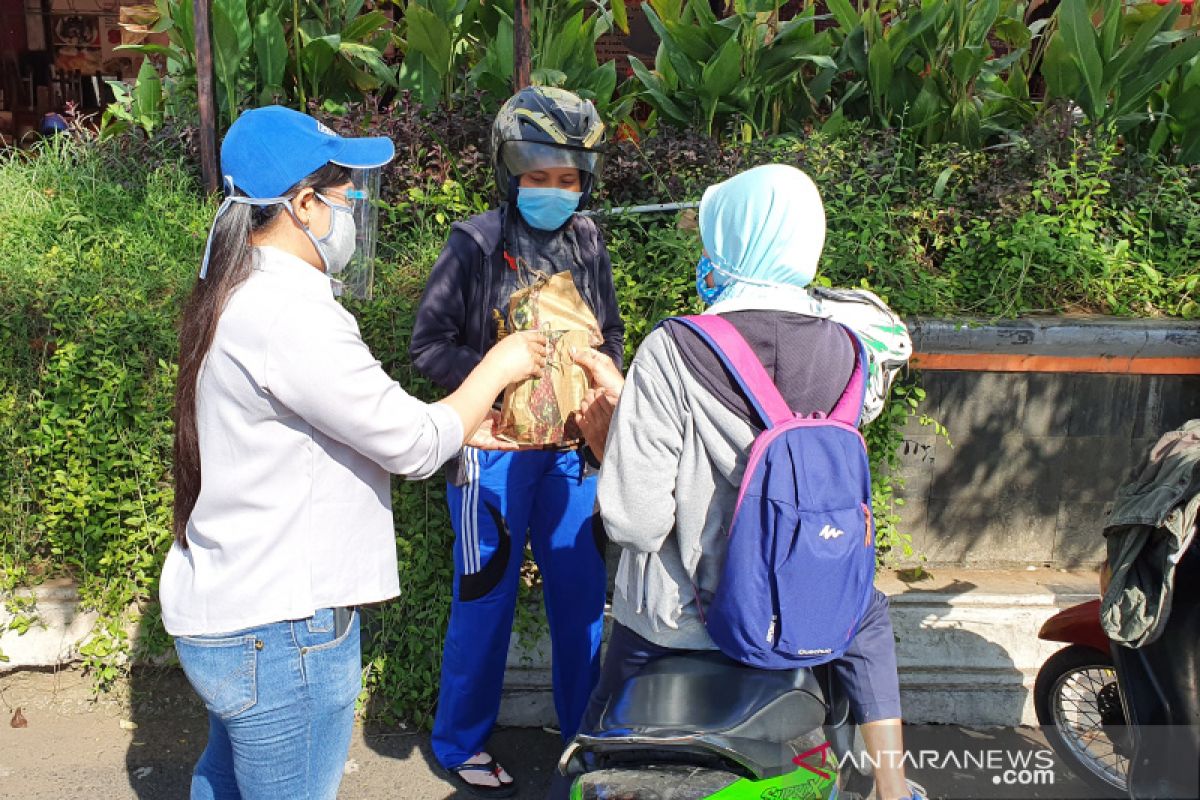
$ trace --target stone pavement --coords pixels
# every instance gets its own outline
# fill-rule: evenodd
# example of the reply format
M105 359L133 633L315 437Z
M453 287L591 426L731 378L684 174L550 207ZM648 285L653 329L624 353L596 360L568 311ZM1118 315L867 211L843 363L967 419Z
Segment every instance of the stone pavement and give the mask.
M97 700L92 698L89 679L73 668L59 671L23 670L0 675L0 798L19 800L164 800L187 797L190 771L205 743L206 725L203 711L178 670L139 669L131 686ZM395 728L363 730L360 725L355 732L340 796L344 800L443 800L466 797L436 773L427 734ZM937 798L1086 798L1090 796L1074 777L1057 766L1035 786L997 787L994 775L944 765L912 774ZM507 728L495 734L490 749L523 782L519 798L542 798L560 749L558 736L535 728ZM909 750L947 747L1035 752L1046 746L1039 732L1028 728L963 729L949 726L923 726L910 731ZM18 706L29 725L12 729L9 721Z
M207 724L202 707L179 670L137 670L132 685L98 701L92 698L89 679L73 668L57 672L25 670L0 676L0 798L18 800L170 800L187 797L191 770L206 742ZM427 734L394 728L367 732L357 725L339 798L362 800L446 799L464 797L436 773ZM526 788L520 798L543 797L551 769L561 749L558 737L536 729L506 729L495 736L491 751L518 772ZM18 706L29 726L18 729L10 727L11 716Z

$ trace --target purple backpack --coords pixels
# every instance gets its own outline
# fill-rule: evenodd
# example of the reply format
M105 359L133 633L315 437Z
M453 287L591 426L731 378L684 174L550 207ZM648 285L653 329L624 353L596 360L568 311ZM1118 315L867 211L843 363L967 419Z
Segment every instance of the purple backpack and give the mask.
M714 350L766 425L751 450L728 535L728 547L718 589L702 618L712 639L727 656L748 665L771 670L815 666L841 656L852 640L874 592L875 534L871 510L871 485L866 446L857 427L864 403L866 354L856 335L842 326L855 345L856 363L847 387L829 417L819 412L807 417L793 413L749 345L732 324L717 315L674 318L694 331Z

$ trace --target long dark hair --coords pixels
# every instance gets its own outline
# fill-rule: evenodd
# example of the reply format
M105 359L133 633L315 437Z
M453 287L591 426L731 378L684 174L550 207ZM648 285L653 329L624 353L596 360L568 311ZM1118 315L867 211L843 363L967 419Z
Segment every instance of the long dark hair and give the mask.
M179 358L174 414L174 504L173 529L176 542L187 548L186 527L197 500L202 482L196 415L196 394L200 370L212 344L220 316L230 296L249 276L252 265L250 236L273 223L283 211L283 205L257 206L233 202L214 224L211 250L206 279L198 279L184 306L179 331ZM285 192L283 196L292 197L308 187L320 192L349 182L350 170L330 162L305 178Z

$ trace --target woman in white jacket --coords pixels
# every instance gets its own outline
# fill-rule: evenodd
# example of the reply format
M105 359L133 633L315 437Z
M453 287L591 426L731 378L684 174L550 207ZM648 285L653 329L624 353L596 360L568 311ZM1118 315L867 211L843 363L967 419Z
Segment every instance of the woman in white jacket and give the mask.
M512 336L493 349L456 392L432 405L413 398L388 376L364 344L354 318L334 300L331 276L345 267L355 250L351 170L379 167L394 155L389 139L342 139L308 116L280 106L245 112L227 133L220 156L229 196L215 219L202 272L182 314L175 423L175 542L166 561L160 592L163 619L188 678L208 709L211 735L193 776L192 798L334 798L341 778L362 678L357 607L399 594L389 473L425 478L458 452L504 387L539 370L545 359L545 341L537 335Z

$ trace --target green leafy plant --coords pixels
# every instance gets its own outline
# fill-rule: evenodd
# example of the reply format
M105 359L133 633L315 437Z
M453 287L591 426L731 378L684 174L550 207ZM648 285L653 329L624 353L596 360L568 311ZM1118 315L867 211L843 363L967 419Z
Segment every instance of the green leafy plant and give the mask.
M466 74L471 57L479 46L483 29L480 17L482 6L481 0L409 0L405 8L403 41L405 48L404 60L399 71L399 86L414 93L423 105L431 108L441 102L451 102L466 89ZM507 31L493 26L492 48L507 56L510 75L512 60L512 32L510 19Z
M470 89L483 93L492 109L511 95L514 60L512 0L485 3L480 0L409 0L405 16L405 59L400 69L400 86L414 92L427 108L442 102L453 103ZM565 87L597 103L603 113L611 103L617 82L615 61L600 65L595 54L596 41L615 26L628 30L624 0L535 0L529 5L532 78L533 84Z
M133 644L128 634L152 598L170 536L171 491L169 478L175 313L179 296L192 277L212 208L199 198L190 168L168 149L129 138L100 143L87 138L63 137L43 143L31 157L18 153L0 159L0 182L7 225L0 237L6 255L0 256L0 387L0 476L6 479L6 500L0 503L0 592L12 602L17 585L64 573L77 580L82 606L100 611L101 622L80 650L101 687L122 675Z
M812 8L786 23L780 21L781 2L737 0L731 16L719 20L705 0L653 0L642 7L661 42L652 71L634 56L629 57L637 83L637 97L651 106L659 118L681 127L695 126L709 135L729 132L742 139L796 128L815 114L825 100L837 71L829 32L818 32Z
M632 101L614 105L617 76L616 61L600 64L596 56L598 39L616 27L629 31L624 0L536 0L529 5L531 50L531 80L533 84L566 88L594 102L602 114L610 119L622 117ZM471 85L489 95L495 104L510 96L513 64L513 32L512 5L510 1L493 3L483 20L488 46L469 76Z
M126 88L124 83L109 80L108 84L114 93L115 101L106 108L101 118L101 128L108 135L119 135L136 128L141 130L147 135L151 135L163 125L164 117L162 82L156 69L150 59L142 61L133 91Z
M212 50L217 102L223 121L231 124L245 105L281 102L304 108L312 100L336 106L380 87L397 85L396 69L385 63L383 55L394 39L390 18L380 10L364 10L364 0L290 0L213 0L211 11ZM140 44L118 47L163 61L161 88L167 92L162 102L170 112L192 110L196 87L193 5L189 0L155 0L159 18L152 23L152 31L167 34L169 45ZM120 108L112 110L111 119L123 121ZM140 74L135 95L142 91L143 80ZM148 80L145 94L153 92Z
M1200 30L1174 30L1182 8L1177 1L1161 7L1152 3L1128 5L1120 0L1104 0L1093 4L1086 0L1063 0L1056 13L1057 28L1050 37L1043 68L1050 96L1074 101L1092 125L1124 134L1149 123L1158 122L1151 137L1151 151L1158 151L1172 133L1185 146L1187 156L1198 155L1194 142L1200 135L1200 129L1190 124L1196 122L1195 109L1187 105L1200 81L1194 61L1200 50ZM1175 87L1163 87L1184 65L1189 65ZM1152 99L1157 93L1160 101L1157 116Z
M1179 67L1172 76L1152 93L1150 115L1155 124L1147 140L1146 149L1151 155L1176 152L1180 163L1200 163L1200 54Z
M882 126L912 129L925 144L953 141L972 146L1020 128L1034 116L1035 109L1029 98L1027 67L1034 35L1023 20L1025 4L1011 0L924 0L910 4L871 0L859 11L847 0L831 0L829 6L837 22L838 66L849 76L826 128L835 131L846 117L865 117ZM995 42L1004 48L996 53Z

